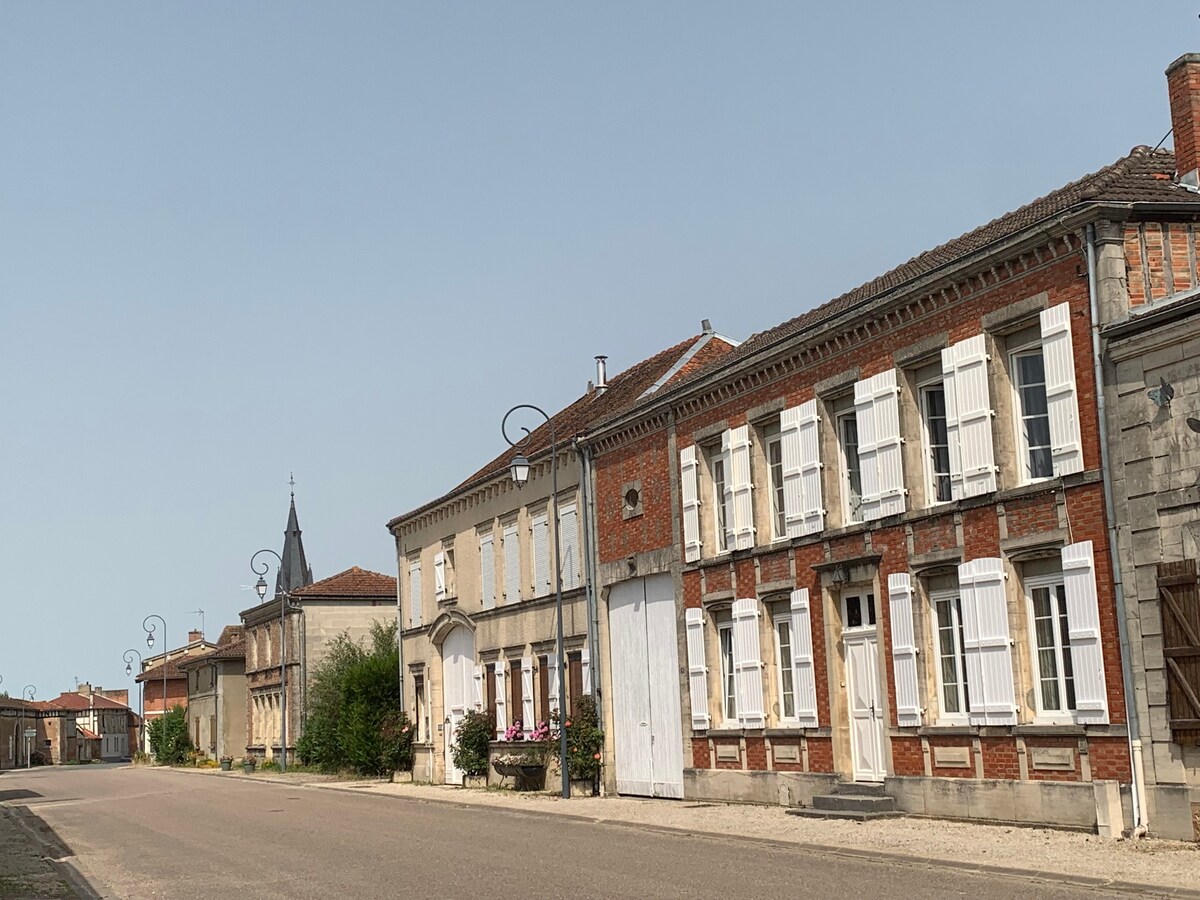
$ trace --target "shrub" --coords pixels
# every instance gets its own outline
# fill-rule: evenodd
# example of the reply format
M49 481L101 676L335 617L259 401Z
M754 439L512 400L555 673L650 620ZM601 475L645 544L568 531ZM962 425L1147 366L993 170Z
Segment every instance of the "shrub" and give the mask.
M568 754L568 767L571 778L593 780L598 776L601 765L603 742L603 733L599 726L595 699L590 695L585 695L577 700L575 715L567 722Z
M150 722L148 730L150 745L156 760L160 765L180 765L186 761L191 747L191 742L187 732L186 711L183 706L177 705L163 715L158 716Z
M457 728L452 748L452 756L455 766L467 775L483 775L487 773L489 764L488 755L488 747L496 728L492 716L485 711L471 710L466 713Z

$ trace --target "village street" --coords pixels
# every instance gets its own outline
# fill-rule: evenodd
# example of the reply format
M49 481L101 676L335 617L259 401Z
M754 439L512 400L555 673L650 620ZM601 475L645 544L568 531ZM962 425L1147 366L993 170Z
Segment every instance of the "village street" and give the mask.
M447 897L700 897L705 896L810 897L1073 897L1098 896L1094 889L944 868L854 859L742 840L683 835L492 808L431 803L383 794L322 789L312 786L130 767L52 767L5 774L0 781L0 797L30 826L66 846L74 864L105 898L157 898Z

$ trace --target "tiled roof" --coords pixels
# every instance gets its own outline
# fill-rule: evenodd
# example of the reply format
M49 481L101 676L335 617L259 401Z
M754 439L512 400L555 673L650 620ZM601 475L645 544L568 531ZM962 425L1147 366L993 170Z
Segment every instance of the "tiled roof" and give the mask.
M720 335L701 333L670 347L608 379L606 390L590 390L571 404L551 417L556 439L560 448L598 423L610 419L631 408L702 339L709 338L697 355L711 361L730 351L735 345ZM506 470L514 454L509 447L446 494L389 522L389 527L438 505L461 491L492 478ZM547 422L532 431L524 453L530 459L549 450L551 429ZM679 374L688 370L689 364Z
M293 596L302 598L357 599L386 599L395 600L397 592L397 581L395 577L353 566L349 569L294 591Z
M168 663L166 669L167 680L187 678L186 673L180 670L179 664L192 657L179 656L171 659ZM139 673L134 681L141 682L152 680L161 680L163 676L163 667L161 663Z
M204 654L186 657L178 661L177 666L180 671L185 671L214 660L227 659L245 659L245 643L243 639L239 638Z
M128 710L129 706L95 693L90 697L74 692L64 692L57 697L46 702L49 706L78 711L92 708Z
M826 303L768 330L753 335L738 347L702 369L693 370L670 387L674 390L693 381L700 376L734 364L768 347L792 337L865 303L906 285L941 268L965 261L999 241L1012 237L1030 227L1092 203L1179 203L1200 206L1200 196L1173 183L1175 164L1173 152L1138 146L1122 159L928 251Z
M92 740L101 740L100 735L97 734L79 725L78 730L85 739Z
M217 646L221 647L243 639L244 633L244 626L239 623L234 625L228 625L224 627L217 641Z

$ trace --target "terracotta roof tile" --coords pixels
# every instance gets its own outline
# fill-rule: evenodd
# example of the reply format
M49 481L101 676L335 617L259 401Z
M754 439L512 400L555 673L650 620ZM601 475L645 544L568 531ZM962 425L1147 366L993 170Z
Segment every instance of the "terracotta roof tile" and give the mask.
M386 599L395 600L397 592L397 579L393 576L378 573L354 566L346 570L293 592L293 596L307 598L366 599Z
M97 708L129 710L129 706L95 693L90 697L74 692L64 692L56 698L44 702L51 707L74 710L85 710L93 707Z

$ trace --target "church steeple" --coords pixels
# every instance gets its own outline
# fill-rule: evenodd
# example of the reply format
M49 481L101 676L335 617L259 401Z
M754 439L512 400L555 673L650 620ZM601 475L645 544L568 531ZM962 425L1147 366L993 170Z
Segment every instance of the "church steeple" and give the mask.
M277 596L281 591L292 592L313 583L312 571L306 560L296 509L294 495L294 478L288 482L293 487L283 549L281 556L282 562L278 571L276 587Z

